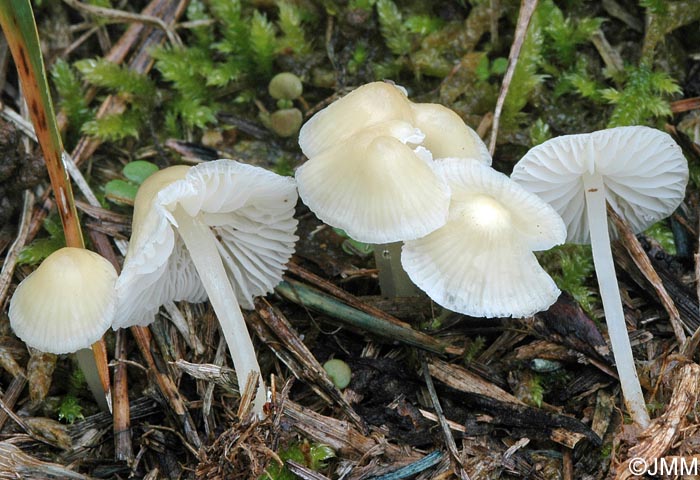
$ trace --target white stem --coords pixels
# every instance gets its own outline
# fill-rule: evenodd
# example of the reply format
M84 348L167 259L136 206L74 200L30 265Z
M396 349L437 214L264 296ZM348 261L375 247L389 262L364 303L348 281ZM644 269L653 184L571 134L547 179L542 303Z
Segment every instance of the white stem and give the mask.
M111 403L111 399L108 400L105 396L105 392L98 371L95 358L92 349L88 348L84 348L75 352L75 357L84 376L88 387L100 408L106 412L112 412Z
M644 429L649 425L650 420L636 370L630 342L628 336L610 244L607 215L605 186L600 175L591 175L585 174L583 178L586 200L586 207L589 224L592 253L611 344L620 380L623 396L629 412L636 423Z
M263 406L266 400L266 390L260 374L260 369L246 325L235 294L227 275L216 245L216 240L209 227L196 218L191 217L178 207L173 215L178 224L178 231L188 250L218 319L229 349L237 375L240 390L245 387L247 378L252 374L258 376L259 384L253 405L253 411L262 418Z

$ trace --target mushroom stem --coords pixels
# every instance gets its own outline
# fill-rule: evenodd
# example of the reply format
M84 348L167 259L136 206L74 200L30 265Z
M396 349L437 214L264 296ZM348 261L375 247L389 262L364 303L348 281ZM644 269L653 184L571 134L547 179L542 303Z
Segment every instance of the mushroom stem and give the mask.
M253 412L262 418L263 406L266 401L266 392L251 339L234 291L226 272L216 245L216 239L209 227L198 219L190 216L179 207L172 214L178 225L178 231L187 248L218 319L229 349L237 375L239 388L243 389L250 374L258 376L259 382L253 405Z
M417 296L418 292L417 288L410 279L401 264L401 252L402 242L396 242L387 244L378 244L374 245L374 253L376 266L378 270L379 282L382 295L388 298Z
M606 208L606 193L602 175L583 174L583 179L586 201L587 216L589 224L592 253L611 344L626 406L634 421L644 429L649 425L650 420L636 370L623 312L610 244Z
M75 357L84 376L88 387L101 410L112 413L111 393L108 397L104 387L100 373L98 364L96 362L93 349L86 348L75 351Z

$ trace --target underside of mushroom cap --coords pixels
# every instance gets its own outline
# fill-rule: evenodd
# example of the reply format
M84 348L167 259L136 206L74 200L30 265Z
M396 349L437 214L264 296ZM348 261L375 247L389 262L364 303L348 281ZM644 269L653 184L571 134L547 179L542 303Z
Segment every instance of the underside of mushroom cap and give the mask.
M449 190L446 184L436 175L431 166L432 162L393 136L383 135L384 125L367 130L334 148L326 150L308 161L295 171L300 195L305 204L325 223L342 229L353 238L359 241L373 243L385 243L418 238L434 230L446 222L449 202Z
M412 103L411 107L414 114L414 124L426 135L422 146L429 150L435 159L446 158L471 158L476 159L487 165L491 165L492 160L487 147L476 132L468 126L454 111L440 104L422 103L418 104Z
M447 224L423 238L405 242L402 252L402 264L412 281L435 301L450 310L474 316L498 317L505 316L523 317L545 309L557 300L560 292L550 277L539 265L532 251L549 248L564 241L566 233L564 224L554 210L534 195L530 194L503 175L475 160L447 159L436 162L436 170L449 184L452 196Z
M309 158L313 158L325 150L333 147L353 136L359 131L377 124L392 120L401 120L410 122L413 116L409 101L403 90L389 83L383 82L372 82L356 89L317 113L303 125L299 133L299 144L303 153Z
M18 286L10 302L9 315L12 328L17 336L30 346L39 350L56 354L70 353L90 346L101 338L112 322L116 306L114 289L117 273L109 261L97 254L84 249L66 247L55 252L45 259L39 267Z
M182 240L175 233L165 211L156 204L158 192L166 186L183 179L191 167L185 166L173 166L155 173L146 179L139 189L135 200L132 235L121 273L116 283L118 307L112 327L114 329L148 325L153 322L160 306L169 301L186 301L195 303L206 300L206 293Z
M200 164L190 169L183 180L169 185L159 193L157 202L168 213L180 207L190 216L197 217L212 229L217 239L217 246L241 308L254 309L253 297L270 293L281 279L286 264L292 256L297 237L294 233L298 222L293 216L297 198L296 186L293 178L280 176L264 169L230 160L218 160ZM168 215L175 226L176 222Z
M673 212L684 198L688 175L688 166L680 148L667 133L642 126L612 128L592 133L557 137L531 149L515 166L511 178L529 191L536 194L551 205L560 213L568 229L567 241L577 243L589 243L589 233L583 186L581 179L584 174L601 175L606 189L606 199L613 209L627 220L633 230L638 233Z

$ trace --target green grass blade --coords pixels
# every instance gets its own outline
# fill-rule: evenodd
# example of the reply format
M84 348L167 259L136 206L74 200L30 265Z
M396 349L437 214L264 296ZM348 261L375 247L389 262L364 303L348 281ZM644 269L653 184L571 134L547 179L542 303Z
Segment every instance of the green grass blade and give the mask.
M63 160L64 151L49 92L48 83L40 48L38 34L31 5L29 0L0 0L0 24L7 40L18 72L24 96L26 100L39 143L43 152L47 168L55 194L56 202L64 228L67 246L84 247L81 231L74 202L70 181L64 167Z

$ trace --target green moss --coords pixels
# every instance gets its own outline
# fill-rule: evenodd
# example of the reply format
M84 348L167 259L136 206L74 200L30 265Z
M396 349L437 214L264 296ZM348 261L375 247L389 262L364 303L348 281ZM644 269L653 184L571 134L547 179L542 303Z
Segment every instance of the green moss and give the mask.
M305 440L304 441L292 443L286 447L279 450L277 454L282 461L292 460L314 471L318 471L325 467L327 460L335 457L335 453L329 446L321 444L311 444ZM259 477L259 480L294 480L298 477L292 473L284 466L279 464L272 460L266 469L266 473Z
M538 257L543 267L552 277L559 288L571 294L587 314L592 315L593 308L596 300L595 290L587 286L594 272L594 266L590 246L582 245L566 244L541 253Z

